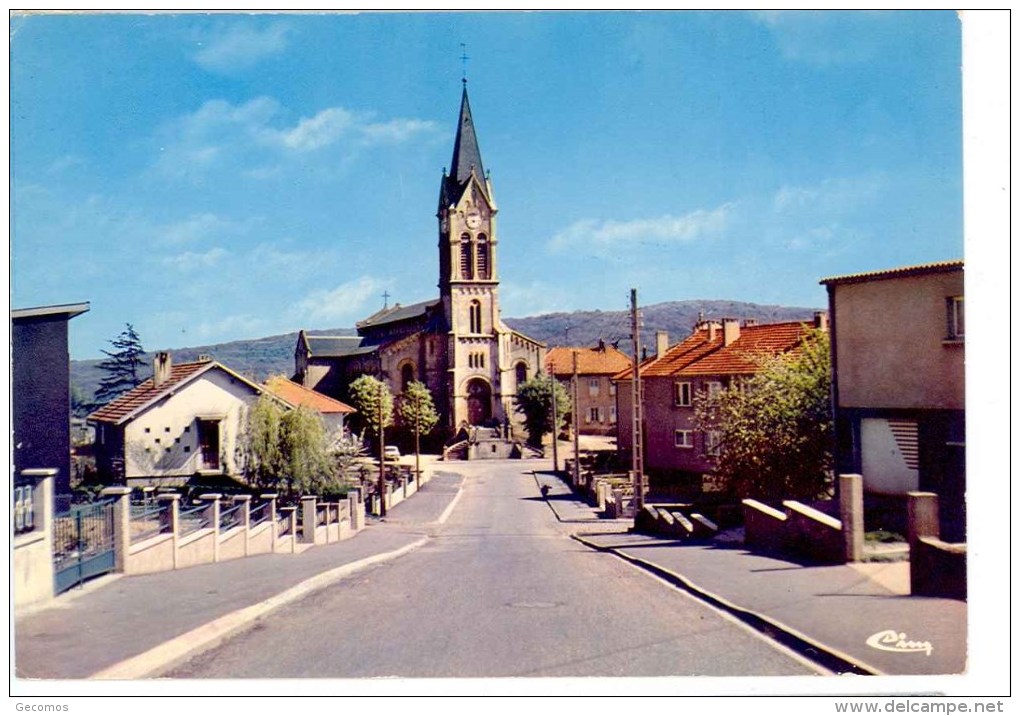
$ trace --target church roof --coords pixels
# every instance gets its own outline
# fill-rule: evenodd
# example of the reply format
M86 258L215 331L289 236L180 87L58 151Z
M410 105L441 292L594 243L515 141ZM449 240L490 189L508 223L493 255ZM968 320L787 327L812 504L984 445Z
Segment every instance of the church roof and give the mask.
M395 304L391 307L383 309L356 324L358 329L383 325L427 316L430 311L439 304L439 298L417 303L406 306Z
M337 357L353 355L363 352L371 352L362 349L361 342L363 338L356 336L315 336L305 334L304 338L310 355L314 357Z

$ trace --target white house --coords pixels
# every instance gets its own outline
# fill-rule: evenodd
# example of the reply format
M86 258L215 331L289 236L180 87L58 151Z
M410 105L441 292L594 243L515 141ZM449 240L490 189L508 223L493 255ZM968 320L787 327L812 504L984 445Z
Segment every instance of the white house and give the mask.
M235 452L247 408L257 400L264 388L217 362L207 359L172 366L169 353L158 353L155 359L153 376L89 416L88 422L95 427L97 466L102 474L122 479L128 484L147 483L180 484L196 474L237 475Z

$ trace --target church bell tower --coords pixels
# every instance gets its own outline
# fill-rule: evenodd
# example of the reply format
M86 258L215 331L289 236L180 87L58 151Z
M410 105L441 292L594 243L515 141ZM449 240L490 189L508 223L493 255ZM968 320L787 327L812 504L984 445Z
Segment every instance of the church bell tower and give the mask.
M454 396L451 427L458 427L464 423L476 425L502 420L504 411L499 402L492 399L500 392L500 322L498 296L496 205L494 201L491 182L483 167L465 82L450 170L443 173L437 214L439 234L439 286L444 315L450 332L448 356L449 394Z

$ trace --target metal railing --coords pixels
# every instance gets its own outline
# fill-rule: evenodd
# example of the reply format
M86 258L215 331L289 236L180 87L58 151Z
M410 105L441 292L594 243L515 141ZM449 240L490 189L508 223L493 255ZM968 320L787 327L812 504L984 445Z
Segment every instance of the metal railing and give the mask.
M199 505L183 509L179 512L180 526L180 536L187 535L202 529L211 527L211 520L208 514L209 509L209 505L205 504L199 504Z
M259 525L268 520L270 516L271 501L265 501L251 508L249 514L249 526L254 527Z
M222 533L240 525L241 523L241 510L245 507L245 502L240 502L225 510L221 510L219 514L219 531Z
M162 534L171 532L171 520L167 517L172 504L161 504L154 502L130 506L130 531L132 543L144 540Z

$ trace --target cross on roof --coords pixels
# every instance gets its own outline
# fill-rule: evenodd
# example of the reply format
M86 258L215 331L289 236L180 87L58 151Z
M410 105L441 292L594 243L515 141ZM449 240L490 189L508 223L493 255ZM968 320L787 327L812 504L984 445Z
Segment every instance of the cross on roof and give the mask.
M466 73L467 61L471 58L466 55L466 43L460 43L462 50L462 54L460 58L462 62L462 83L466 85L467 80L466 77Z

